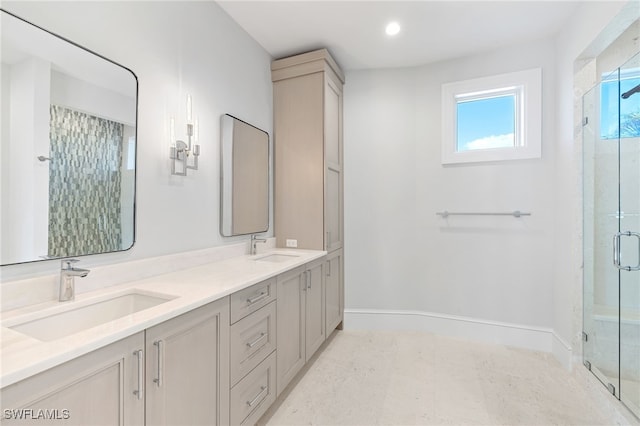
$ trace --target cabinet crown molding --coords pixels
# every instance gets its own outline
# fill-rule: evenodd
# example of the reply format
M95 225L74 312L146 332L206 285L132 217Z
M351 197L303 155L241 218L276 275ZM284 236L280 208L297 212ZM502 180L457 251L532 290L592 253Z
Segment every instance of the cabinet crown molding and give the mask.
M273 82L302 75L325 71L332 73L343 85L345 81L344 73L326 48L317 50L313 51L291 56L273 61L271 65L272 77Z

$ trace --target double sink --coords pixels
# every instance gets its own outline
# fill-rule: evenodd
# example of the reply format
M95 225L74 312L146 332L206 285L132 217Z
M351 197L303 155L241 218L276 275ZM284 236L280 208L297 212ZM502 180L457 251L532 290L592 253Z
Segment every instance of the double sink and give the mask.
M178 296L133 288L116 293L81 301L66 303L62 303L50 308L2 321L2 326L44 342L53 341L124 317L165 303L177 298ZM300 256L293 254L272 253L251 258L252 261L277 263L289 261Z

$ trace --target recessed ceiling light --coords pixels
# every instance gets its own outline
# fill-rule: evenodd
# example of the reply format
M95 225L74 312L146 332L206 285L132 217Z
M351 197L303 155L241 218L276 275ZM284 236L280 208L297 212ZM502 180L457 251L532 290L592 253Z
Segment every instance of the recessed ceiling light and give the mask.
M400 26L397 22L393 21L394 22L391 22L387 25L385 30L387 35L392 36L397 35L400 31Z

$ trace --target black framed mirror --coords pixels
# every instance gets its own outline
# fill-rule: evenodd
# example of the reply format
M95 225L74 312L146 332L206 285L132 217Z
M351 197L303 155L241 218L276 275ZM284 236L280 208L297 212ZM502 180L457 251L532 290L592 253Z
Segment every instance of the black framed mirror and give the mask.
M268 133L230 115L226 114L221 117L221 207L220 233L224 236L232 236L266 232L269 227L269 137Z
M2 113L1 120L2 128L0 144L1 182L0 264L5 265L57 258L105 253L126 250L133 246L135 238L135 184L136 166L137 78L131 70L1 9L1 19Z

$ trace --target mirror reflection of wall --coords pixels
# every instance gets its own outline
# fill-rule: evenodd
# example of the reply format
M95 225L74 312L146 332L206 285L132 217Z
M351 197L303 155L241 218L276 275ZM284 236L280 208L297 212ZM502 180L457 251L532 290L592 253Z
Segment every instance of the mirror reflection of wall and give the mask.
M0 146L1 182L0 232L1 238L0 263L4 265L53 258L110 252L128 249L134 242L135 151L137 93L137 80L129 70L2 11L1 81L2 127Z
M249 124L230 115L226 114L221 117L222 136L221 141L221 170L222 174L221 183L221 216L220 231L223 236L230 236L266 232L269 226L269 137L267 133Z

